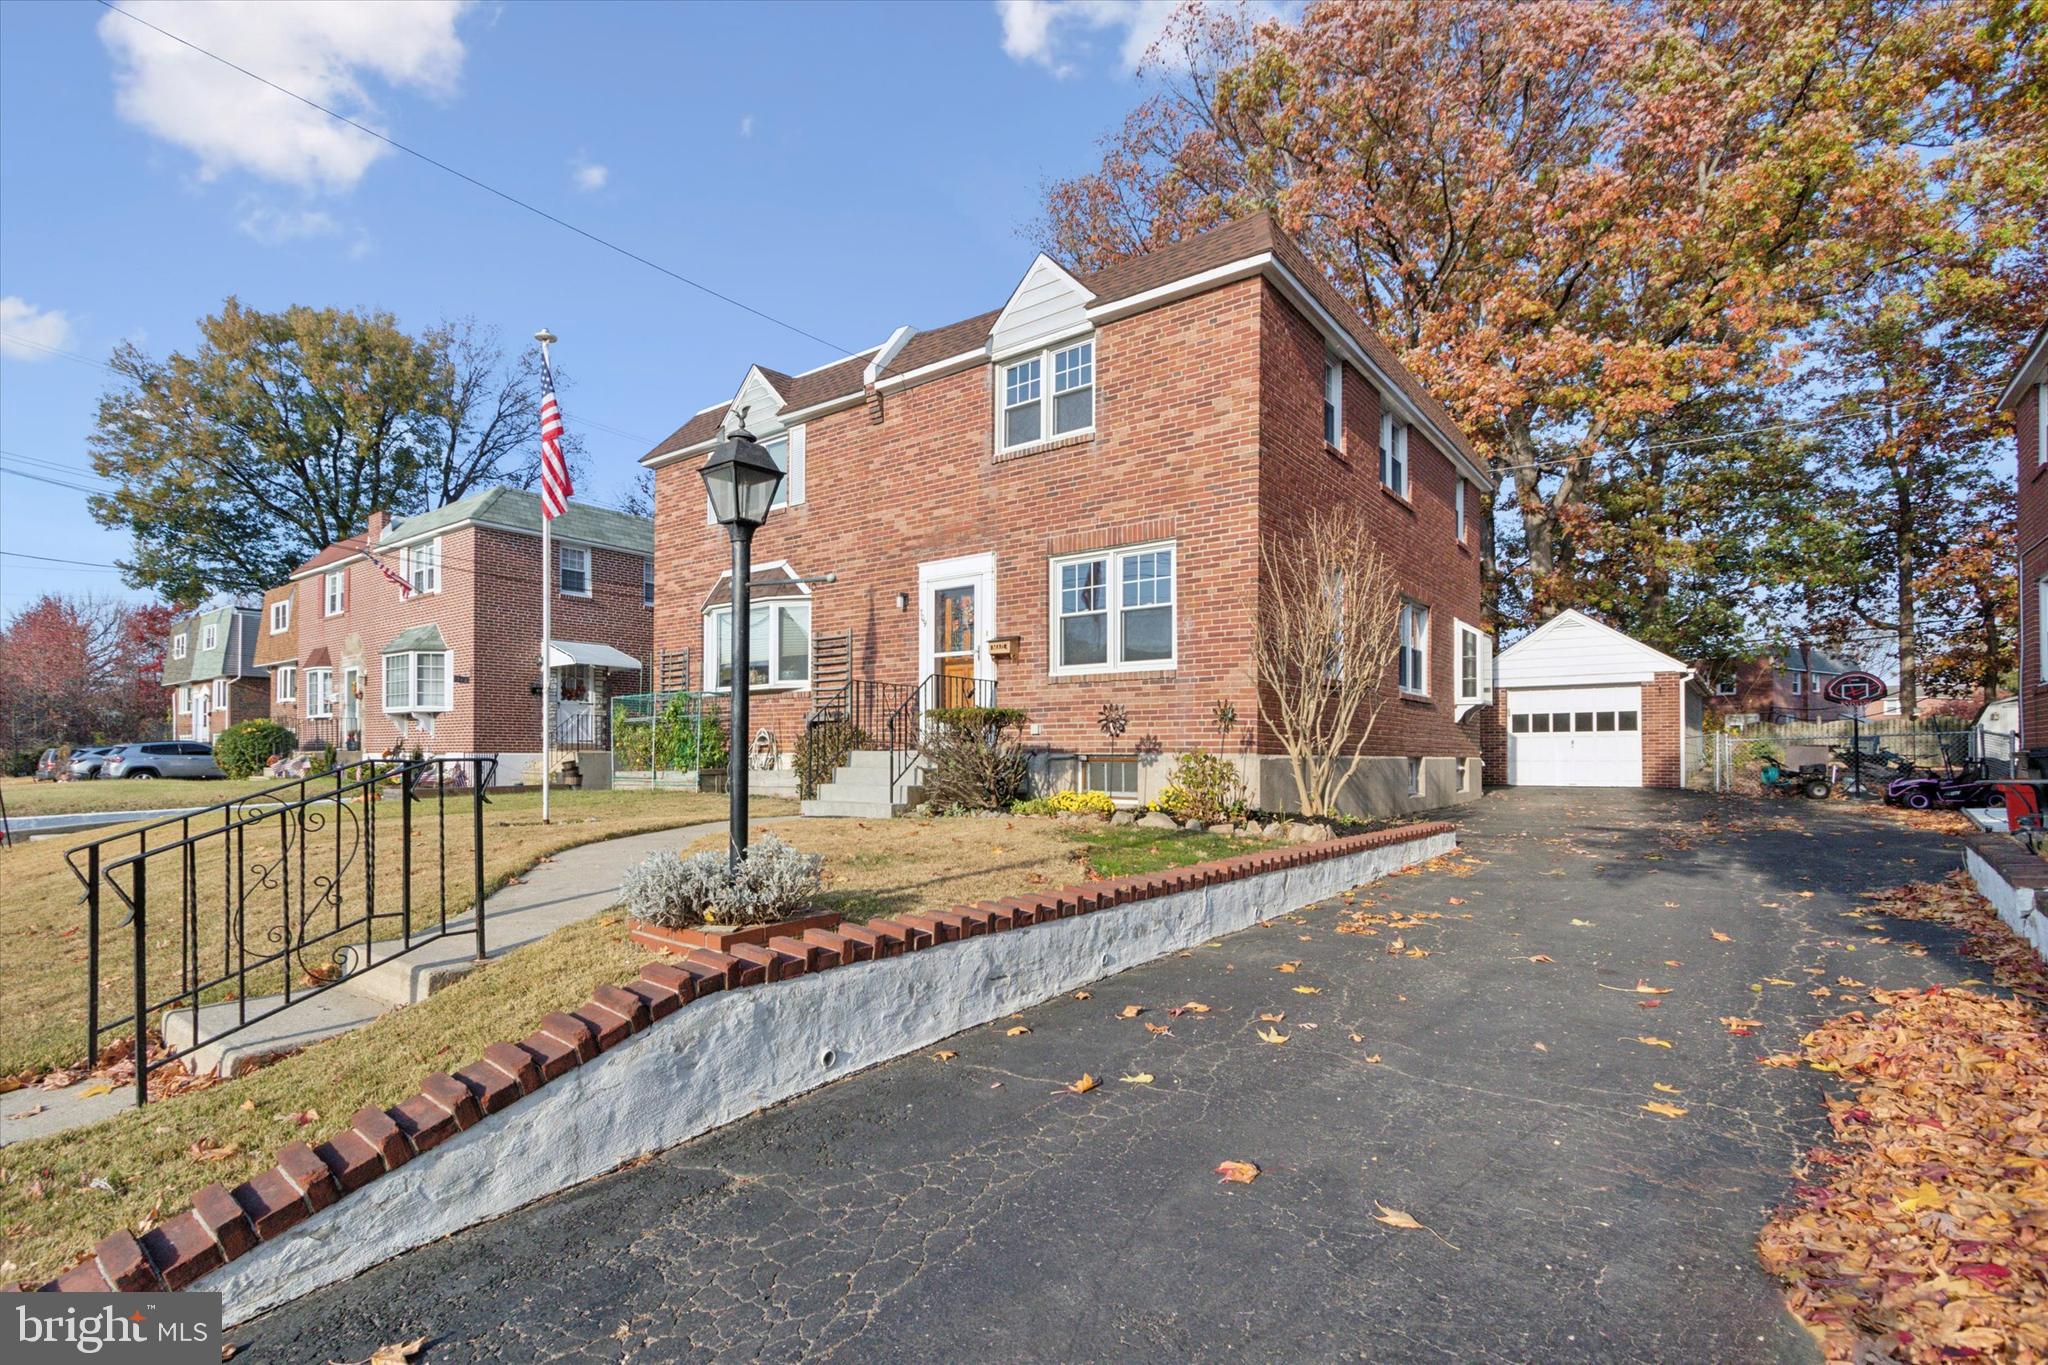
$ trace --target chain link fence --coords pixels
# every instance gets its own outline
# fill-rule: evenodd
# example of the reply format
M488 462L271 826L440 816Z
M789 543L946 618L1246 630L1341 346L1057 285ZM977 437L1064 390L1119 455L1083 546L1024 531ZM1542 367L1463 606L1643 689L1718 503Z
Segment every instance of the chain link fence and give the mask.
M1698 791L1748 796L1792 793L1801 778L1824 777L1838 795L1882 798L1888 782L1917 774L1955 774L1978 767L1990 778L2017 776L2025 761L2015 736L1986 732L1960 721L1881 718L1779 723L1697 735L1688 738L1687 785ZM1775 772L1778 786L1766 781Z
M689 790L724 790L728 748L728 700L724 695L685 690L618 695L610 698L610 733L614 785L623 787L650 786Z

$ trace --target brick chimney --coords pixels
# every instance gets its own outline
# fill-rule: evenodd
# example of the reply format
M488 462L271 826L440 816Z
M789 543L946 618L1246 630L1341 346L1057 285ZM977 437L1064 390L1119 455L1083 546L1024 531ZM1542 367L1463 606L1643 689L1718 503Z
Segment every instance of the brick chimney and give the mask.
M389 524L390 520L388 511L380 509L370 513L367 521L366 542L372 545L380 543Z

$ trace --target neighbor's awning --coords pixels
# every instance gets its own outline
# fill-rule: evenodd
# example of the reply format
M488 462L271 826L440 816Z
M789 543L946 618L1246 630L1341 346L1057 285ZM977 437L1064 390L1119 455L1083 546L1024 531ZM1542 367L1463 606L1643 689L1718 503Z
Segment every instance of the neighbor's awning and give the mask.
M640 661L611 646L595 643L558 640L551 642L548 660L549 667L587 665L615 669L636 670L641 667Z
M408 629L398 634L380 653L387 654L422 652L446 652L448 647L437 625L429 624Z

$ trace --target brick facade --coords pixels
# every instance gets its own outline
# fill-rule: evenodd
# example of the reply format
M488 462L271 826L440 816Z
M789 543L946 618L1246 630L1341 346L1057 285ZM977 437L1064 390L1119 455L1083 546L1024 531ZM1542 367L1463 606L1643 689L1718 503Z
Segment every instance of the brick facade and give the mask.
M1643 786L1651 788L1677 788L1683 785L1682 778L1684 731L1684 682L1681 674L1660 671L1649 683L1642 685L1641 713Z
M2039 447L2041 388L2038 383L2025 388L2014 407L2019 499L2020 591L2020 631L2018 666L2022 743L2027 749L2048 746L2048 669L2044 669L2041 611L2044 581L2048 581L2048 466Z
M1410 437L1411 494L1400 499L1378 486L1379 398L1371 380L1346 366L1343 452L1322 442L1323 335L1269 278L1255 274L1096 325L1094 433L997 458L994 438L999 367L984 361L813 417L805 424L804 501L773 513L754 539L755 564L785 563L799 576L837 575L810 590L813 640L850 632L857 679L915 685L922 670L919 565L968 556L994 557L993 634L1017 639L1014 655L994 661L1002 702L1029 713L1031 743L1056 753L1104 753L1096 719L1107 702L1123 706L1129 725L1118 749L1220 747L1210 719L1218 701L1233 705L1239 721L1227 749L1247 756L1279 752L1260 720L1251 647L1260 588L1260 545L1309 509L1344 499L1365 507L1408 596L1432 609L1428 698L1389 700L1369 749L1390 758L1478 759L1477 723L1454 721L1455 620L1482 625L1477 490L1468 490L1468 534L1461 544L1454 530L1455 465L1415 426ZM1052 670L1051 559L1071 552L1161 541L1174 545L1175 657L1171 669L1057 675ZM723 529L707 524L699 455L656 463L656 651L691 650L703 684L704 604L730 560ZM798 743L812 701L809 689L754 690L753 722L786 754ZM1445 761L1433 792L1451 800L1453 764Z

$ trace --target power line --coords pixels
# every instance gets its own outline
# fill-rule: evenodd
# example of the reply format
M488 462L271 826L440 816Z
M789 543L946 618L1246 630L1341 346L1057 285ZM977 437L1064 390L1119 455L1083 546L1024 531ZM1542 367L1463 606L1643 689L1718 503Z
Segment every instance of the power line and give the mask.
M0 556L36 560L49 563L118 570L120 566L106 562L86 561L40 555L24 552L0 550Z
M108 0L98 0L105 8L358 131L530 213L702 293L844 355L852 355L852 351L636 253L352 119L124 9Z
M107 490L69 482L0 463L0 474L5 474L91 495L104 495Z

